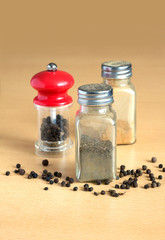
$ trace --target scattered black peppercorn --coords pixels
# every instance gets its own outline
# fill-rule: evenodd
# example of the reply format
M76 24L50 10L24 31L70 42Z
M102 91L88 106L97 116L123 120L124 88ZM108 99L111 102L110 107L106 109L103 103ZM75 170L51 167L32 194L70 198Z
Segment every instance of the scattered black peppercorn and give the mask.
M15 168L14 173L18 173L19 172L17 168L16 170Z
M35 172L33 175L33 178L37 178L38 176L37 172L36 174Z
M109 185L110 184L110 180L108 179L106 180L105 181L105 185Z
M62 181L61 184L61 186L65 186L65 181Z
M123 189L125 189L125 185L123 184L121 184L120 188Z
M78 187L76 185L73 189L73 191L77 191L78 189Z
M163 177L164 176L160 175L159 174L158 179L162 179Z
M32 175L30 173L28 176L28 179L32 179Z
M49 183L52 185L54 183L53 179L52 181L51 179Z
M150 174L151 172L150 168L149 170L148 168L146 171L147 174Z
M121 173L119 175L120 178L124 177L124 175L125 174Z
M48 187L45 187L44 190L48 190Z
M155 177L150 177L151 182L152 181L155 181Z
M6 171L5 175L8 176L10 175L10 171Z
M111 197L115 197L116 191L114 190L109 189L109 192Z
M119 180L119 176L116 176L116 180Z
M130 175L131 173L131 171L129 170L127 170L127 175Z
M20 175L24 175L25 174L25 170L23 169L19 169L19 171Z
M119 194L117 193L115 193L114 197L119 197Z
M118 183L117 185L116 183L115 188L118 189L119 187Z
M84 191L88 191L89 187L85 186L84 189Z
M164 172L165 172L165 167L161 170Z
M96 192L93 193L95 194L93 195L98 196L98 193Z
M42 174L42 178L44 181L47 177L46 174Z
M157 158L156 157L152 157L151 160L152 164L153 163L157 162Z
M44 159L42 162L43 167L44 166L48 166L49 162L47 159Z
M145 184L144 187L146 189L150 188L149 187L149 184Z
M135 172L134 174L135 178L139 177L139 174Z
M154 182L152 182L151 187L154 188L158 185Z
M160 184L162 183L158 182L156 183L157 187L160 187L162 185Z
M135 188L138 187L138 184L135 180L133 183L133 187Z
M142 170L147 170L147 166L145 165L143 165L142 168Z
M105 191L103 189L101 192L101 195L105 195Z
M50 181L50 177L46 177L46 181L50 182L48 181Z
M131 175L134 175L135 172L133 168L131 171Z
M56 178L58 174L57 170L55 173L54 171L54 175Z
M126 186L126 189L130 189L130 185L128 183Z
M70 179L68 175L66 178L66 181L70 181L68 180Z
M126 185L128 182L127 180L124 180L123 183L124 184Z
M60 178L62 177L62 173L60 172L58 172L57 177Z
M121 165L120 168L122 170L126 169L125 168L125 165Z
M73 178L69 178L69 182L72 183L74 183L74 179Z
M88 191L92 192L90 191L93 191L93 187L89 187L88 190Z
M56 177L54 180L54 183L58 183L59 181L58 177L57 179Z
M101 181L99 180L97 180L96 183L97 185L101 185Z
M155 174L151 173L149 175L150 178L154 177L154 175Z
M67 184L66 182L66 187L70 187L70 182L68 182Z
M87 187L89 187L89 184L84 184L84 188Z
M18 170L21 166L22 165L18 163L17 165L16 163L16 168L18 168Z
M159 166L159 168L163 168L163 164L159 164L158 168Z
M45 169L44 171L43 169L43 173L46 174L49 172Z
M136 173L139 173L137 174L141 173L141 170L140 169L136 169Z

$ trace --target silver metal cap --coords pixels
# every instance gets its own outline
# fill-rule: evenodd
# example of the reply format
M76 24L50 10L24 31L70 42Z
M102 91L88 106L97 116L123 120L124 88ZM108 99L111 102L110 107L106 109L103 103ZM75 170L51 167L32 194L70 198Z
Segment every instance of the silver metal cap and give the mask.
M124 79L128 78L132 76L132 64L130 62L126 61L107 61L109 62L104 62L101 67L102 69L102 76L103 78L120 79Z
M82 105L104 105L109 104L113 102L113 90L111 86L103 84L85 84L87 85L83 85L78 88L78 103Z
M47 70L50 71L57 71L57 65L54 63L49 63L47 66Z

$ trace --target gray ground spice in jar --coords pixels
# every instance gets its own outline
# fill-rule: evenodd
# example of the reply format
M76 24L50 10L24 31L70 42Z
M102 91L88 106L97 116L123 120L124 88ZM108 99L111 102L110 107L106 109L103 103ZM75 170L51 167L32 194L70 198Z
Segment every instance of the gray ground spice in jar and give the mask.
M82 135L81 137L80 144L80 166L81 170L80 181L92 181L96 180L113 179L115 175L113 171L114 167L113 166L112 157L112 153L113 147L111 141L107 140L101 140L94 138L92 138L86 135Z

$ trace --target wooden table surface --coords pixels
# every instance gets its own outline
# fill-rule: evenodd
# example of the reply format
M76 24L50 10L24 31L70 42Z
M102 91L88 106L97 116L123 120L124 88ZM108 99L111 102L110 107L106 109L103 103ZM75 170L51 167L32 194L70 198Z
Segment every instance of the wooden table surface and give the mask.
M9 3L4 1L1 13L2 23L0 43L0 240L24 240L28 239L37 240L54 239L61 240L88 240L106 240L110 239L121 240L136 239L147 240L165 240L165 175L158 167L159 162L165 165L165 59L164 0L154 1L150 0L142 1L111 1L107 0L101 1L79 1L75 0L67 1L28 1L17 0ZM75 182L72 186L78 186L79 190L73 193L72 188L63 188L57 184L50 185L41 179L27 179L28 173L34 169L40 176L44 168L41 163L44 158L35 154L34 143L37 138L37 112L33 105L33 99L36 95L36 91L30 87L30 79L36 73L45 69L47 64L52 61L56 63L59 69L69 72L75 78L75 85L69 92L73 98L74 103L70 113L71 117L71 134L74 141L75 112L78 108L77 97L77 89L81 84L102 82L100 71L101 62L114 59L129 60L133 65L133 76L132 81L135 85L137 93L137 142L133 145L117 147L117 166L124 164L128 169L139 168L145 164L152 170L156 177L162 173L161 187L146 190L142 187L149 182L145 173L139 180L139 187L134 189L126 190L126 194L118 198L113 198L108 195L95 197L92 193L82 191L82 184ZM48 158L50 163L47 169L52 172L60 170L63 174L63 179L67 176L75 178L75 169L74 146L69 155L65 155L61 158ZM107 190L114 187L119 180L107 185L98 186L91 183L95 191ZM27 171L24 176L16 175L14 171L17 162ZM150 160L154 155L158 160L156 164L151 163ZM11 172L10 176L4 176L7 169ZM50 187L48 191L42 190L46 186Z
M93 193L89 193L82 191L83 183L74 183L73 186L78 185L79 191L73 193L72 188L63 188L57 184L50 185L41 179L27 179L28 173L33 170L40 174L44 168L41 164L43 157L35 156L34 143L37 138L37 113L33 105L32 100L36 93L30 86L29 82L32 75L41 70L43 66L39 66L35 64L27 69L24 64L18 58L9 72L4 70L1 83L1 99L0 103L1 111L1 119L0 130L1 134L0 151L1 155L0 180L1 193L0 202L0 239L100 239L107 239L112 238L121 240L122 239L126 240L130 237L133 239L164 239L165 233L165 175L158 167L159 162L165 165L165 124L164 120L165 114L165 85L163 77L163 64L154 59L146 59L144 63L140 57L134 61L134 74L133 81L136 87L137 93L137 142L133 145L117 147L117 167L124 163L129 169L136 168L140 168L145 163L153 172L157 176L162 173L163 177L160 188L144 190L143 185L149 182L145 173L139 180L139 188L127 190L125 195L118 198L113 198L108 195L95 197ZM72 66L66 66L66 70L73 74L75 78L75 85L70 92L74 99L74 104L71 110L71 115L72 137L74 141L74 118L77 107L78 109L76 90L80 84L89 82L93 74L92 82L100 82L98 62L102 62L102 56L97 58L91 65L88 62L85 57L81 60L84 65L86 70L85 74L89 73L89 77L85 77L83 82L83 70L80 63L77 67L75 59L72 59ZM62 171L64 179L67 175L75 178L75 170L74 147L68 156L64 155L63 158L49 158L50 164L47 168L50 171ZM16 163L20 163L27 173L23 176L17 175L13 172L15 168ZM98 186L91 184L96 191L107 190L114 187L114 182L107 186L105 185ZM155 155L159 161L155 164L151 163L150 160ZM8 170L12 172L7 178L4 174ZM42 190L46 186L50 187L48 191ZM78 79L78 72L82 79ZM124 179L116 181L120 183Z

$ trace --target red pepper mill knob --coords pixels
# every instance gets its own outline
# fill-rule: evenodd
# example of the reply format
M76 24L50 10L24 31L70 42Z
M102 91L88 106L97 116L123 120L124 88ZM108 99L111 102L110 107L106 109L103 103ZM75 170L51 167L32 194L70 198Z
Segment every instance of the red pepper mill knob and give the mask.
M72 76L66 72L57 70L57 65L53 63L48 63L47 70L38 73L32 77L31 82L31 86L38 91L38 95L34 99L34 104L38 111L38 140L35 145L37 154L46 156L52 154L56 152L63 151L71 147L73 142L70 138L69 125L69 109L73 101L71 96L68 95L67 92L74 84L74 80Z
M50 106L55 107L67 105L73 102L72 97L67 94L68 89L69 89L73 86L74 82L74 80L72 76L68 73L63 71L57 70L57 65L53 63L49 63L47 66L47 71L43 71L36 74L32 77L31 82L31 86L38 91L38 95L34 99L34 104L42 106Z

